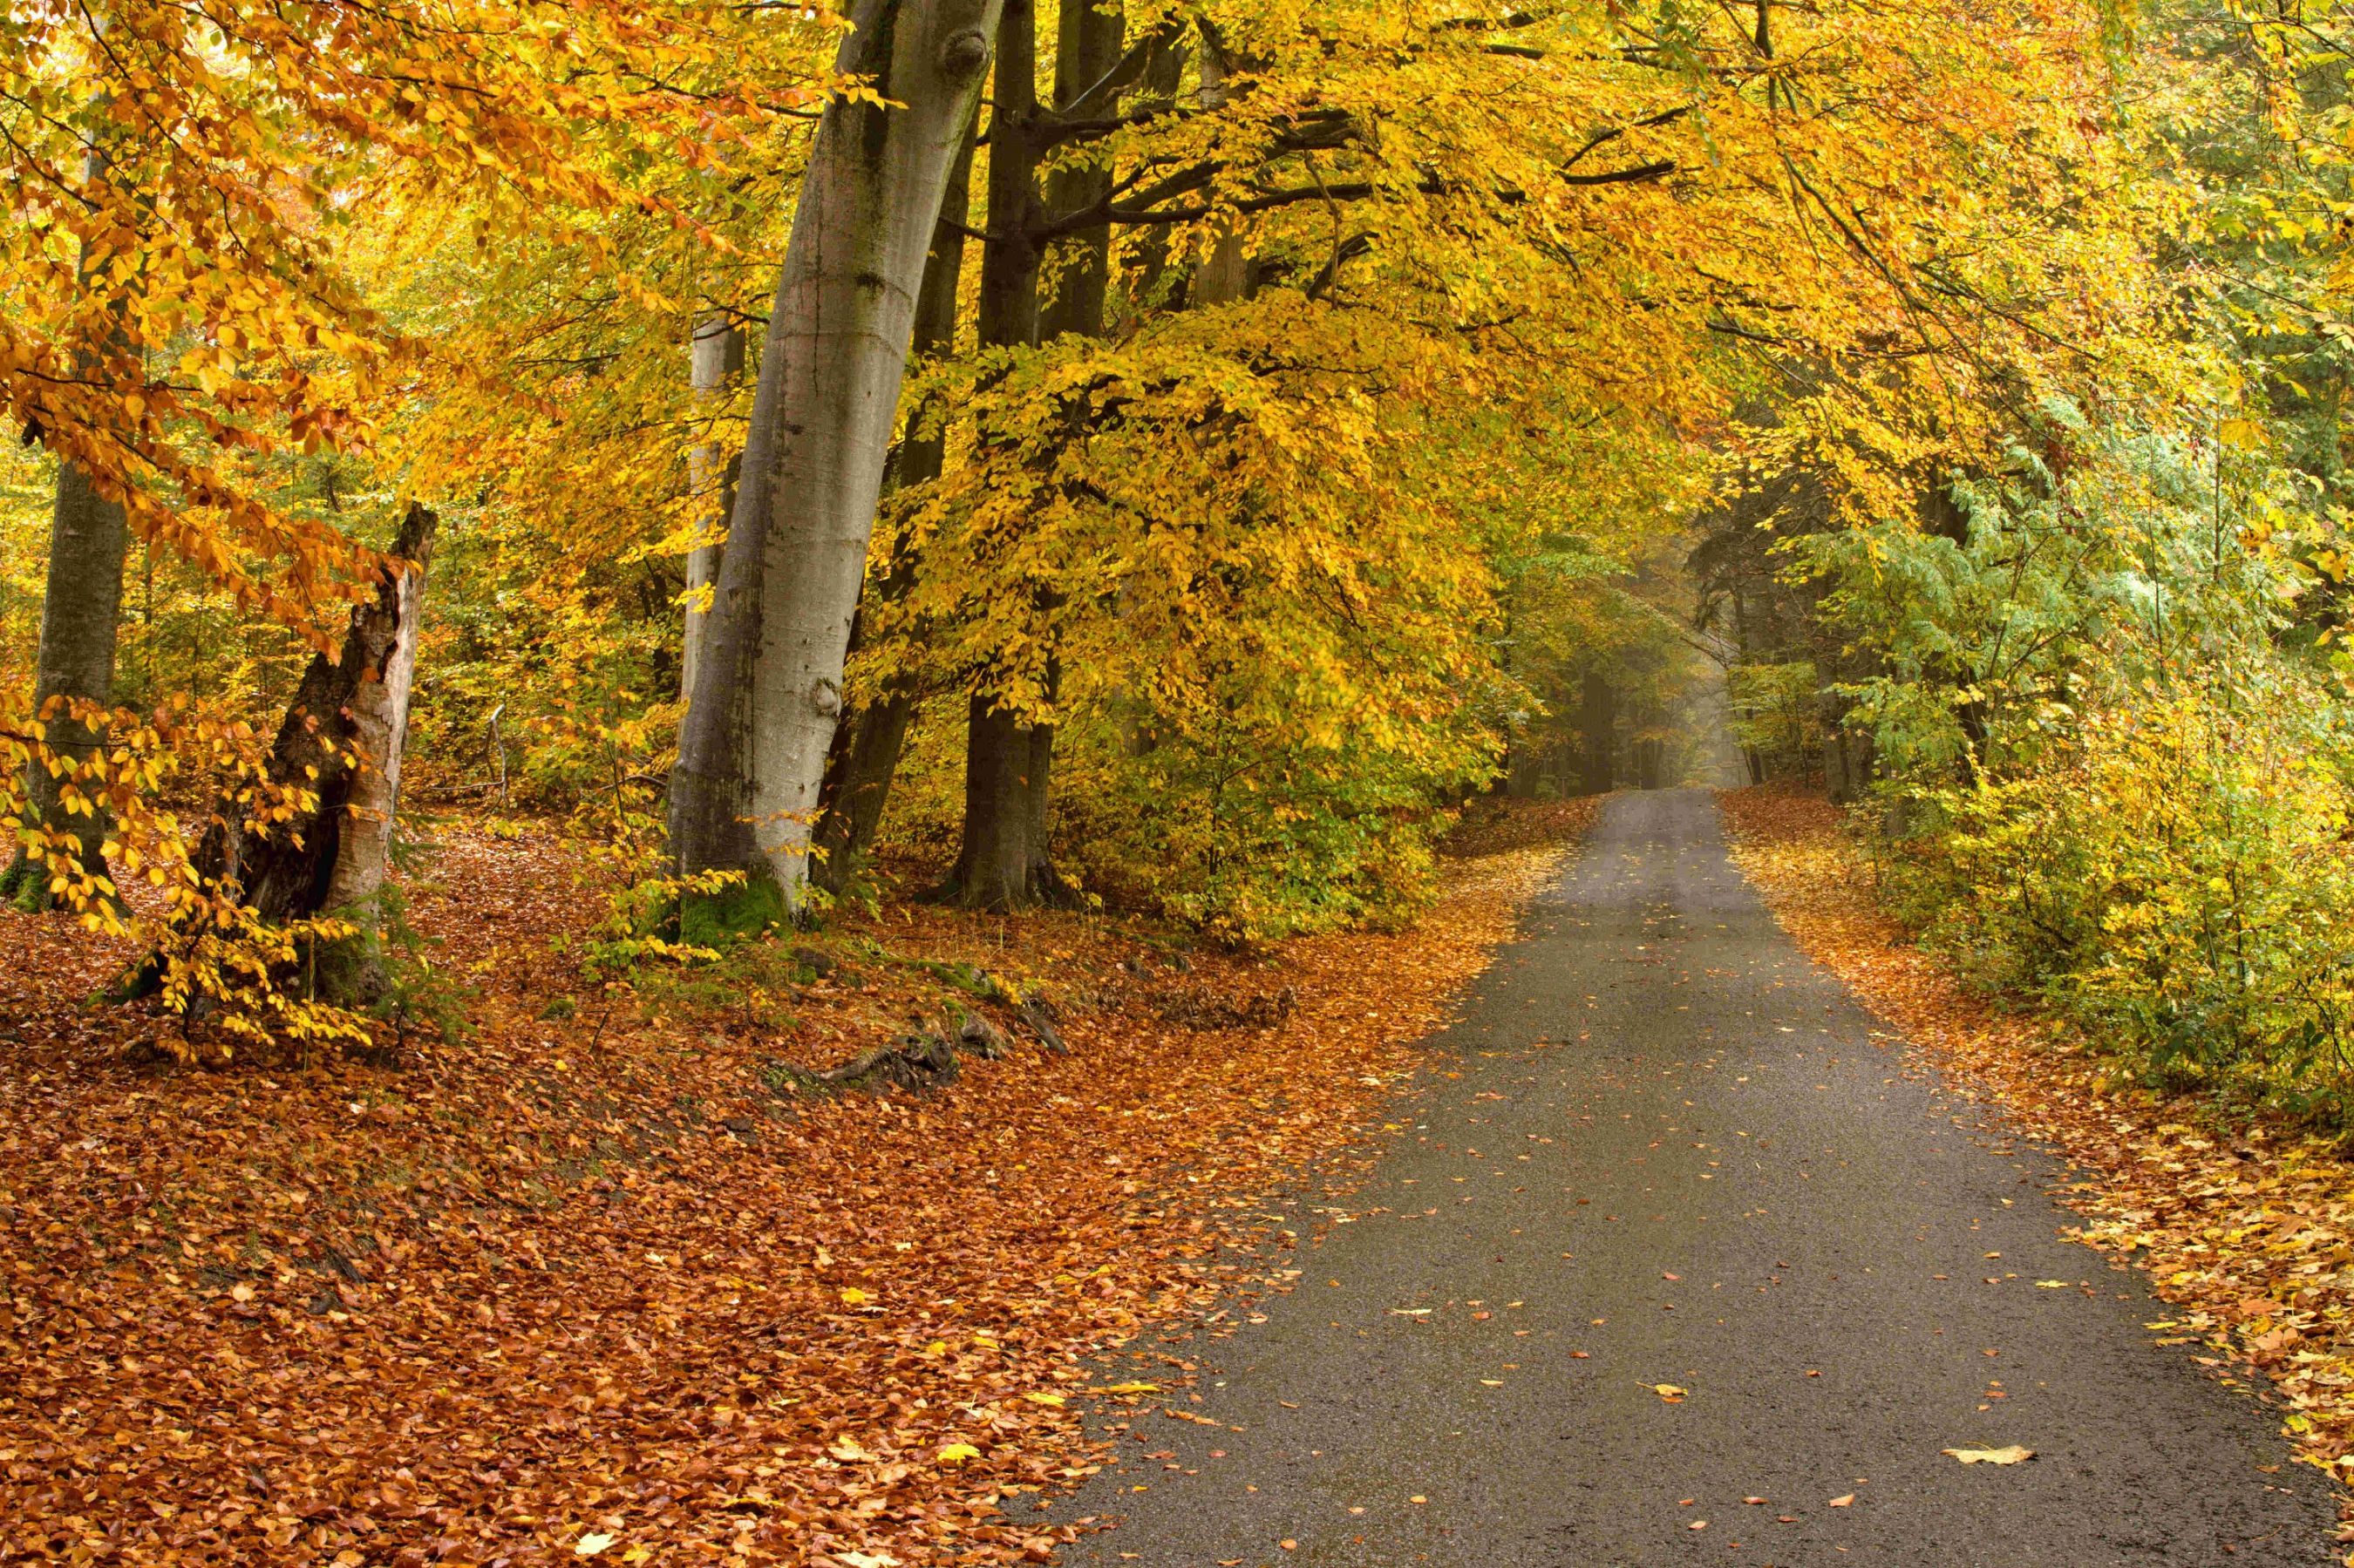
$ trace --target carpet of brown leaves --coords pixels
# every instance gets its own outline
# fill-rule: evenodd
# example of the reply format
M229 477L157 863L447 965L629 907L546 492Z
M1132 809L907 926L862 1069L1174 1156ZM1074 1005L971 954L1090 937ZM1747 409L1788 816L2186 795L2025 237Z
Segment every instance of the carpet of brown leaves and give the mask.
M2178 1315L2154 1325L2166 1343L2197 1344L2219 1375L2277 1401L2301 1456L2341 1481L2354 1476L2354 1171L2342 1148L2286 1126L2227 1125L2195 1103L2165 1099L2117 1081L2088 1044L2030 1008L2003 1008L1964 989L1937 958L1911 944L1899 926L1874 908L1861 860L1843 831L1843 812L1817 797L1751 789L1720 795L1739 864L1801 948L1847 984L1951 1079L2000 1106L2021 1131L2052 1145L2079 1170L2061 1196L2085 1218L2081 1238L2114 1257L2137 1261Z
M345 1062L190 1073L136 1065L134 1014L79 1003L119 962L55 920L0 916L0 1562L145 1563L801 1563L827 1568L1044 1560L1055 1540L1005 1511L1017 1496L1075 1482L1093 1464L1079 1416L1108 1351L1151 1327L1214 1318L1247 1273L1264 1198L1349 1149L1379 1103L1418 1069L1416 1046L1500 940L1585 813L1565 812L1512 853L1452 861L1445 900L1411 932L1305 938L1252 957L1200 952L1102 916L982 917L899 906L832 935L843 966L792 991L789 1020L589 983L550 948L583 905L562 842L452 833L415 915L476 985L473 1033L379 1070ZM811 1097L779 1072L840 1062L940 1005L938 975L919 959L1043 983L1064 1010L1057 1052L998 1007L1015 1050L928 1093Z

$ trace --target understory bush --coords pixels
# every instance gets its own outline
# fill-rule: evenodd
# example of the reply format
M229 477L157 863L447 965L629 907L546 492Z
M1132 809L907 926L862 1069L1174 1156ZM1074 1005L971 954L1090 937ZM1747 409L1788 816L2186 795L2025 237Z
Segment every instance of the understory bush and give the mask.
M2285 688L2268 703L2225 705L2211 691L2179 691L2082 719L2073 743L2020 777L1934 792L1935 854L1896 857L1902 886L1933 913L1928 933L1988 982L2039 992L2152 1087L2217 1091L2297 1110L2342 1115L2354 1073L2354 846L2348 842L2348 781L2354 758L2319 693Z
M2349 794L2354 773L2345 658L2298 618L2298 599L2322 582L2334 526L2294 475L2211 443L2143 432L2093 431L2072 409L2054 408L2043 440L1997 480L1952 485L1963 525L1939 533L1909 518L1813 545L1810 567L1834 581L1828 610L1875 654L1883 674L1846 687L1881 758L1878 862L1896 907L1982 984L2041 998L2071 1020L2128 1075L2166 1092L2198 1092L2345 1122L2354 1111L2354 870Z
M1482 739L1471 732L1413 754L1352 742L1293 748L1235 727L1168 726L1146 736L1090 717L1058 727L1054 768L1056 868L1084 897L1177 921L1215 940L1242 946L1341 927L1395 927L1426 908L1437 892L1436 842L1453 819L1439 804L1447 784L1482 777L1490 765ZM964 704L929 704L912 726L882 851L928 865L944 866L955 853L961 796L953 754Z

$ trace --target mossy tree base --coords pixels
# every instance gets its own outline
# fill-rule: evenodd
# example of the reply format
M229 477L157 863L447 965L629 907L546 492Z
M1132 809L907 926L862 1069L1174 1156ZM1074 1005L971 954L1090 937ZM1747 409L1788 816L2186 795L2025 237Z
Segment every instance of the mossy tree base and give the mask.
M679 940L690 946L724 950L790 924L793 910L784 890L764 864L748 870L743 882L716 893L688 893L682 899L679 913Z

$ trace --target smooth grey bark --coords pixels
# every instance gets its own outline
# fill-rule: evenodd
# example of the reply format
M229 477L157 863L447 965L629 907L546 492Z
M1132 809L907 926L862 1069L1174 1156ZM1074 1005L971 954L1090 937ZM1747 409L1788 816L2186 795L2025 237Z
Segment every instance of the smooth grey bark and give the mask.
M72 703L108 705L113 680L128 534L124 506L101 494L80 466L63 460L58 476L36 676L35 706L47 726L47 747L59 761L85 764L104 742L103 727L86 724L69 711ZM27 769L21 832L49 830L72 837L74 854L85 872L97 878L107 875L101 848L107 829L107 816L69 813L60 802L61 779L37 757ZM32 859L20 845L0 887L24 907L50 907L51 867Z
M811 879L831 893L842 893L853 870L871 851L889 795L917 698L911 682L895 678L865 706L844 716L828 759ZM970 168L978 131L977 104L944 196L917 301L912 353L919 358L940 357L953 352L970 189ZM938 421L942 410L927 407L912 415L886 482L891 490L903 490L936 481L944 470L946 435ZM899 598L911 585L920 562L903 549L868 592L885 602Z
M736 488L734 464L716 442L701 444L689 450L689 488L697 498L715 493L716 502L706 518L698 521L698 530L712 529L718 535L690 548L686 560L687 602L682 652L681 697L692 699L701 647L711 610L703 601L716 593L726 525ZM741 326L726 314L715 313L697 321L691 342L690 383L698 401L716 399L733 387L744 366L745 338Z
M802 883L827 754L841 708L840 684L914 324L915 300L959 143L985 74L1001 0L858 0L836 69L865 77L891 107L838 100L826 110L804 179L766 338L739 485L672 780L671 843L683 871L763 870L790 902ZM750 734L739 744L727 719L732 696L749 683Z

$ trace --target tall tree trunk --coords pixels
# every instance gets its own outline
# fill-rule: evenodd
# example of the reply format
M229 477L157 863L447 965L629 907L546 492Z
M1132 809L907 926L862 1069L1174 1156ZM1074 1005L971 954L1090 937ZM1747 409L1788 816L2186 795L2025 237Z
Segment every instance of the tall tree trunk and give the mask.
M104 742L103 726L88 725L69 711L70 703L108 704L112 684L127 541L125 509L99 493L88 474L69 461L58 469L36 678L36 709L46 720L48 747L58 759L79 765L88 762ZM104 814L82 815L66 810L60 798L62 780L37 758L26 779L27 801L16 858L0 883L0 889L25 909L51 907L53 867L27 853L20 835L48 833L53 845L94 879L107 876L101 848L108 826Z
M1108 227L1072 237L1059 255L1053 301L1040 310L1042 253L1031 234L1043 210L1038 186L1040 115L1034 95L1036 34L1033 0L1008 0L1001 34L998 87L991 132L990 242L984 249L980 325L982 343L1024 345L1068 334L1101 334L1108 275ZM965 815L953 892L967 906L1002 910L1052 898L1062 891L1051 857L1050 811L1054 728L1051 723L1024 724L1000 706L984 686L969 705ZM1123 54L1124 21L1119 5L1069 0L1059 14L1054 103L1066 108L1115 68ZM1109 188L1108 171L1066 169L1050 179L1043 208L1055 212L1084 210ZM1050 695L1058 684L1058 672L1050 666L1046 684Z
M961 901L974 907L1002 910L1027 906L1036 900L1032 880L1036 868L1036 847L1032 838L1038 821L1029 791L1036 759L1035 735L986 694L975 694L969 701L964 826L954 889Z
M1195 270L1188 303L1198 305L1214 305L1243 299L1248 291L1248 263L1239 223L1231 214L1214 219L1212 238ZM1215 28L1204 18L1201 26L1203 47L1199 103L1204 113L1214 114L1228 103L1231 68L1225 48Z
M1615 746L1616 700L1610 685L1599 673L1589 673L1585 678L1582 697L1582 728L1584 743L1584 760L1581 783L1584 794L1607 793L1615 785Z
M50 551L36 669L35 712L47 725L47 745L55 758L80 766L98 753L106 737L102 727L86 725L68 710L75 702L107 707L111 699L128 537L125 508L99 493L90 476L70 460L61 458L53 503ZM0 894L28 911L52 907L51 878L60 870L29 853L26 836L41 835L94 882L108 877L102 850L109 822L102 812L82 815L64 809L61 779L37 757L27 769L18 845L0 882ZM107 160L94 150L85 157L84 179L94 187L106 178ZM126 351L118 297L109 350ZM99 352L79 355L83 372L103 372ZM90 279L86 257L81 276Z
M1035 98L1036 21L1034 0L1004 0L989 137L988 238L983 246L978 314L979 339L983 345L1032 346L1038 341L1041 249L1034 232L1042 213L1037 181L1040 107ZM1045 872L1045 845L1034 835L1045 810L1032 796L1037 738L1017 715L1001 705L991 687L991 671L975 672L976 688L968 707L965 800L960 854L947 892L967 906L1003 910L1035 903Z
M768 331L734 513L671 784L671 845L684 871L741 870L774 885L763 903L790 905L801 885L828 752L838 720L842 674L913 329L916 297L958 145L985 74L1000 0L857 0L836 69L867 77L883 103L838 100L827 108L805 176ZM730 723L731 698L749 682L749 735Z
M697 530L716 532L716 536L692 546L686 559L687 608L684 628L681 697L693 699L701 647L710 616L709 599L716 594L726 524L731 513L737 471L736 460L725 456L718 442L697 445L689 452L689 482L699 506L707 492L715 497L707 512L696 521ZM690 384L699 401L716 400L733 385L744 366L745 338L741 326L724 314L715 313L699 320L692 334Z
M812 880L831 893L842 893L853 871L869 854L885 810L917 701L912 682L896 679L841 725L829 756L814 848L821 853L811 869ZM945 356L953 351L969 207L970 166L978 132L977 103L949 182L918 295L912 351L919 358ZM945 429L925 427L942 411L928 408L912 416L887 482L894 491L937 481L944 469ZM870 592L887 601L903 595L919 567L911 553L902 550Z
M1151 54L1142 72L1145 103L1156 111L1174 107L1188 53L1182 30L1164 26L1150 37ZM1134 253L1135 260L1123 314L1163 302L1158 299L1169 265L1171 247L1166 227L1155 225L1146 234Z
M1060 113L1119 64L1123 52L1125 27L1121 1L1066 0L1059 16L1053 108ZM1039 334L1046 342L1069 333L1094 337L1103 332L1108 280L1109 230L1108 224L1072 237L1056 249L1052 299L1042 313ZM1052 214L1077 212L1094 206L1109 193L1113 176L1108 167L1081 166L1057 169L1046 181L1045 207Z

